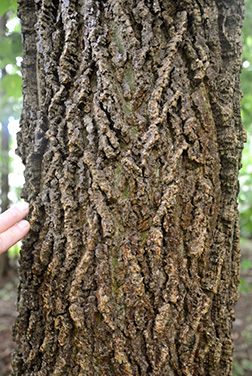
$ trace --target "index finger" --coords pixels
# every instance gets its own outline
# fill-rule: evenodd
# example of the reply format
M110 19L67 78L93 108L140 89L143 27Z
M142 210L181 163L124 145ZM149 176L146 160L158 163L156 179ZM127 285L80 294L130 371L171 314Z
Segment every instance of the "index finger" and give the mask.
M16 223L22 219L28 214L29 210L29 204L26 202L22 202L11 208L5 211L4 213L0 214L0 233L4 232L5 231Z

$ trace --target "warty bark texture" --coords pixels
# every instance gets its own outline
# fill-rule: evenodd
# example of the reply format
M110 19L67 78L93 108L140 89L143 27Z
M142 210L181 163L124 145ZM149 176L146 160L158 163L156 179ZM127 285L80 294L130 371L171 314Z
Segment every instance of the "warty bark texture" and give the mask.
M24 47L23 76L24 105L18 142L18 152L26 166L23 197L31 203L31 230L21 252L18 309L19 315L13 330L18 347L13 360L13 376L115 375L230 376L232 367L232 352L231 329L239 279L239 237L237 203L238 179L242 146L245 138L240 116L241 27L243 18L243 0L154 0L106 0L22 0L19 5Z

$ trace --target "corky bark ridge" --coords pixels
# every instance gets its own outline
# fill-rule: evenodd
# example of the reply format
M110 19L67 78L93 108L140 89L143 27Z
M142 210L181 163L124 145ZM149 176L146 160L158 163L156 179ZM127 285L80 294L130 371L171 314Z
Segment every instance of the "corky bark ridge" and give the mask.
M22 115L18 152L26 166L23 195L32 205L30 234L24 243L20 261L19 314L14 331L18 347L13 359L13 375L55 376L72 375L94 376L103 375L169 375L173 376L232 375L231 329L239 279L239 236L237 203L238 173L244 136L240 115L241 28L243 16L243 1L125 1L80 1L23 0L19 5L24 45L23 77L24 107Z

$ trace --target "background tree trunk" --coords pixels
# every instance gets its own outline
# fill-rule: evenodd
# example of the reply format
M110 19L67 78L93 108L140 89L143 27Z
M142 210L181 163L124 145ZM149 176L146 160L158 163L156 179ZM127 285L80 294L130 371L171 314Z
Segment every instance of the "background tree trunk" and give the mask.
M24 46L23 79L24 105L18 142L18 152L26 166L23 197L31 203L31 231L23 246L20 263L19 314L14 331L18 347L13 360L13 375L53 376L78 375L88 376L109 375L229 376L232 371L232 352L231 329L239 279L239 234L237 205L238 173L244 136L240 115L241 28L243 17L243 1L181 0L100 1L88 0L50 1L21 0L19 8Z

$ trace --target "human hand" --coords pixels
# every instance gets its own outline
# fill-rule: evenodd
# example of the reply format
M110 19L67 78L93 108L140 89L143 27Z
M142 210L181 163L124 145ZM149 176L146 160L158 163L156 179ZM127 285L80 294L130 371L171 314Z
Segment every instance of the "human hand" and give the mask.
M30 225L28 221L22 219L28 214L29 210L29 204L25 202L22 202L0 214L0 255L6 251L17 242L23 238L28 232L30 228Z

